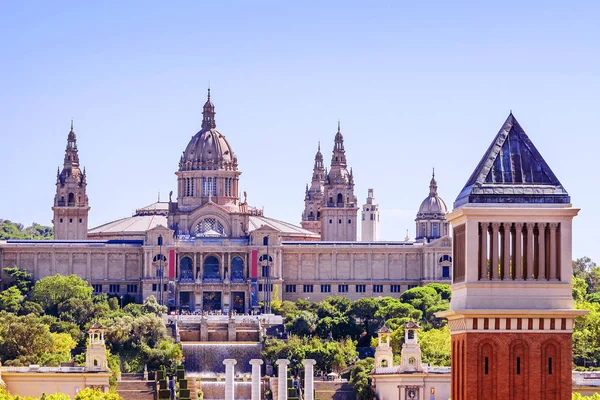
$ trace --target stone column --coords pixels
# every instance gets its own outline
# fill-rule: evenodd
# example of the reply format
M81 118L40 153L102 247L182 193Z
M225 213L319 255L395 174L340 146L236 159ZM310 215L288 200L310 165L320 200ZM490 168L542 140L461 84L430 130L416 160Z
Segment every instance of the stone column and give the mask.
M538 260L538 280L547 280L546 271L546 263L545 256L546 252L545 248L546 246L545 233L546 223L538 223L538 231L539 229L538 238L539 249Z
M287 367L290 363L290 361L286 359L279 359L275 362L278 366L278 395L277 400L287 400L288 396L287 397L288 392L287 383Z
M557 254L557 233L558 223L550 223L549 226L550 231L549 258L550 271L549 272L549 280L557 280L557 270L558 266L556 254Z
M514 279L518 280L522 280L527 276L522 265L523 260L522 253L522 233L523 223L515 223L515 234L513 251L514 251L513 261Z
M314 366L317 362L313 359L304 359L302 362L305 368L304 392L304 400L314 400Z
M503 241L502 246L502 261L500 278L503 280L510 279L510 247L511 231L511 227L512 223L506 221L503 225L503 232L502 237Z
M487 280L488 278L487 266L488 260L488 251L487 247L488 233L489 223L485 223L481 222L480 245L480 258L479 273L478 280Z
M524 271L525 279L532 279L534 268L534 223L527 223L526 226L527 231L526 244L526 263L524 266Z
M225 375L225 400L235 400L234 389L234 367L238 362L234 359L225 359L223 362L226 368Z
M499 245L498 235L500 223L496 222L492 223L491 250L490 276L490 280L498 279L498 272L499 252L499 248L498 243Z
M252 377L251 396L251 400L260 400L261 390L261 384L260 380L261 376L261 366L264 362L260 359L253 359L249 361L252 367Z

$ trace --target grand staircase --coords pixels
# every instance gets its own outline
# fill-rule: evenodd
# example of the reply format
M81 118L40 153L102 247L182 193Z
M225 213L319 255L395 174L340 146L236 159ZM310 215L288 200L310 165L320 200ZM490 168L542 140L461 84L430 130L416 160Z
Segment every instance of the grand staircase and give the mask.
M356 400L355 394L352 387L345 381L319 381L315 380L314 384L315 390L315 400Z
M117 393L125 400L154 400L155 386L155 381L145 381L142 374L121 374L121 380L117 384Z

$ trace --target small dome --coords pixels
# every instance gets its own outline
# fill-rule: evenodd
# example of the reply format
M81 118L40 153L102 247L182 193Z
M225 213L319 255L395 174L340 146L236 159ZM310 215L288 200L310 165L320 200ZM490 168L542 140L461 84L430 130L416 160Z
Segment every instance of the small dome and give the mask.
M418 212L418 216L423 215L436 214L440 217L444 216L447 212L447 207L444 201L437 195L433 196L429 196L422 202Z
M232 169L233 164L238 163L228 142L222 134L215 129L211 129L207 130L203 129L192 137L183 154L180 164L180 170L211 169Z
M430 182L430 193L428 197L421 203L417 216L418 219L425 218L442 218L447 212L447 207L445 203L437 193L437 183L435 179L435 173L433 173L432 178Z

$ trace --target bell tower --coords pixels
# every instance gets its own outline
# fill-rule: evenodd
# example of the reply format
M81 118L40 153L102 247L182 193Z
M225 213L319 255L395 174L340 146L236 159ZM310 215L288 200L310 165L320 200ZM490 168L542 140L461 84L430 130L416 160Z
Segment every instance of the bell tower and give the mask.
M362 207L361 236L361 241L370 242L379 240L379 206L375 201L373 189L368 189L368 196L366 202Z
M87 183L85 169L81 172L79 160L76 136L73 127L73 121L71 121L71 128L69 132L62 171L57 171L56 192L52 209L54 214L53 218L54 236L56 240L87 240L88 214L90 209L86 192Z
M357 237L357 202L354 192L354 182L352 170L348 171L347 166L344 145L344 141L339 122L338 123L338 128L335 138L330 171L326 175L326 180L324 186L324 197L322 206L320 210L321 228L321 239L324 241L356 241Z
M453 270L451 310L436 314L448 319L452 337L452 400L487 399L492 400L571 400L572 334L575 317L587 312L573 309L571 273L572 245L572 220L580 210L572 207L569 195L511 113L454 203L454 209L447 217L453 228Z
M323 202L324 194L325 170L319 141L318 150L315 156L312 179L310 187L307 184L305 195L305 208L302 217L301 227L303 228L321 235L320 208Z

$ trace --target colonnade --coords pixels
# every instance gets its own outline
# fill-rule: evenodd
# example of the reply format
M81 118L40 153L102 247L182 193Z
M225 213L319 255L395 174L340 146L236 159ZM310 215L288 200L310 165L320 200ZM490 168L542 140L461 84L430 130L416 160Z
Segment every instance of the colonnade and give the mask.
M560 223L529 222L525 223L519 222L481 222L479 226L479 251L478 280L560 280Z
M287 369L290 361L286 359L280 359L275 362L278 366L278 387L277 400L287 400L288 396L287 377ZM225 359L223 362L226 368L225 377L225 400L235 400L234 367L238 362L234 359ZM317 362L313 359L306 359L302 361L305 368L305 375L304 400L314 400L314 366ZM253 359L249 361L252 367L251 396L251 400L260 400L261 392L261 366L264 362L259 359Z

